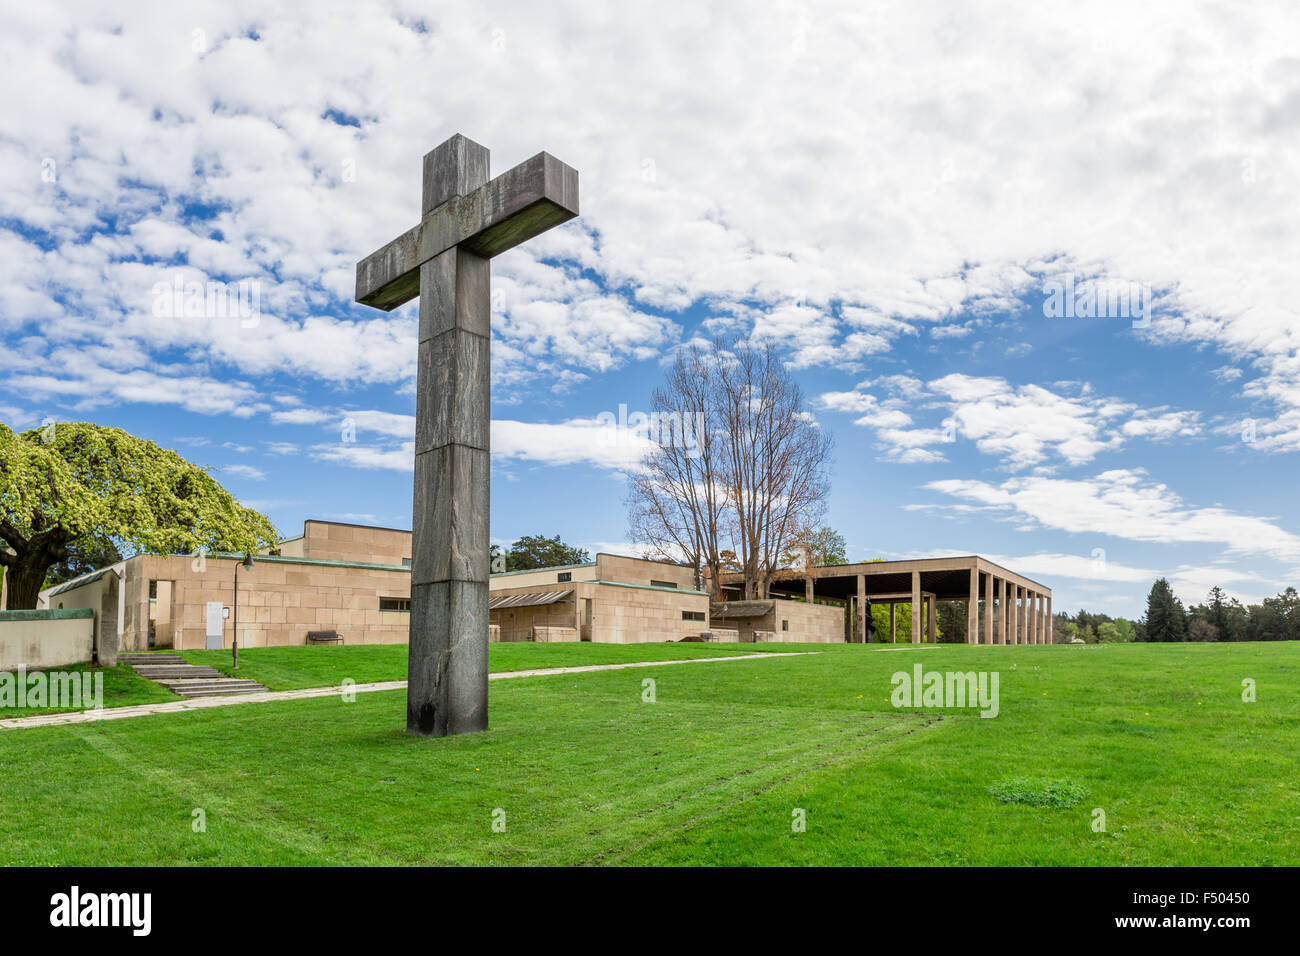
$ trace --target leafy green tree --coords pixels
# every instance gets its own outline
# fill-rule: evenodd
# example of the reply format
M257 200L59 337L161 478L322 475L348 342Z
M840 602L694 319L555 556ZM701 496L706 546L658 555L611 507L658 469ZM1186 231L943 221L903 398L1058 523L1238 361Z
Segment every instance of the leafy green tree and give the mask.
M783 556L783 567L820 567L844 564L848 563L846 539L829 525L814 529L806 528L796 532Z
M67 548L68 556L51 566L47 573L43 588L52 587L91 572L120 562L124 558L113 540L93 534L88 541L70 543Z
M936 640L940 643L966 643L968 622L967 609L968 601L936 601Z
M1096 643L1128 643L1134 640L1134 630L1130 622L1121 618L1101 622L1096 629Z
M162 554L191 553L200 548L219 551L253 550L273 546L278 537L270 521L264 515L240 505L209 473L173 452L121 430L85 423L51 424L19 434L0 423L0 544L0 564L7 572L9 609L33 609L50 569L72 557L77 550L88 553L110 541L114 548Z
M1180 642L1187 640L1187 626L1186 613L1182 604L1174 594L1168 580L1162 577L1154 583L1148 597L1147 613L1145 619L1145 640L1151 642Z
M558 535L549 538L538 535L527 535L515 540L506 554L506 571L530 570L586 563L591 560L586 550L564 544Z

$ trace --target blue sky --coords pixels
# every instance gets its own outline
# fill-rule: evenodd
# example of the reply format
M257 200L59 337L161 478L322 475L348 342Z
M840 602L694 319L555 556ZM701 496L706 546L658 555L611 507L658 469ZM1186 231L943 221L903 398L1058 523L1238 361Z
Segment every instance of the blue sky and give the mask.
M110 15L72 5L9 11L0 38L10 89L23 88L0 121L0 419L18 428L69 418L122 426L213 468L228 488L292 536L307 516L409 527L415 305L385 315L351 303L354 262L417 221L421 154L456 131L492 148L494 175L543 148L581 170L581 218L493 261L493 540L552 533L592 549L629 551L623 496L638 445L595 428L600 414L644 410L675 346L720 332L778 341L819 423L837 442L827 520L847 537L852 558L980 552L1053 587L1057 607L1139 615L1152 578L1167 575L1184 601L1200 601L1213 583L1251 602L1300 580L1300 513L1293 491L1300 427L1297 236L1300 64L1285 46L1298 16L1278 6L1223 12L1213 5L1084 4L1065 21L1041 3L969 12L924 4L803 4L744 14L726 4L596 6L351 4L296 18L240 4L147 5ZM1150 319L1053 315L1044 304L1054 281L1082 289L1092 280L1142 292ZM257 289L253 318L172 309L168 291L177 280L213 293Z

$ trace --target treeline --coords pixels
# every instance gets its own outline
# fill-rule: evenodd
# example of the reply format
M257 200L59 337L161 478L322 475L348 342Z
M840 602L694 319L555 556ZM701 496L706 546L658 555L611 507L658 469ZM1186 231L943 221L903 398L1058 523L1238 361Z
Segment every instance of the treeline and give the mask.
M1219 586L1211 588L1204 603L1184 607L1165 578L1159 578L1148 594L1146 615L1136 622L1082 611L1073 616L1063 613L1055 615L1055 636L1058 643L1078 638L1087 643L1125 642L1187 642L1300 640L1300 594L1292 587L1258 604L1244 605L1234 598L1228 598Z

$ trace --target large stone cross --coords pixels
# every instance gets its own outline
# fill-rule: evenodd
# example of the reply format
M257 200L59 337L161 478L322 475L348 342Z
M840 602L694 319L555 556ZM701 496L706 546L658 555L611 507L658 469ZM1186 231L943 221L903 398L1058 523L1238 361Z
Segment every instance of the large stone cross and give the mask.
M543 152L489 181L489 150L457 134L427 154L423 161L422 217L419 224L357 264L356 301L388 311L419 295L419 322L407 731L423 737L482 731L488 726L490 322L490 258L578 215L578 172Z

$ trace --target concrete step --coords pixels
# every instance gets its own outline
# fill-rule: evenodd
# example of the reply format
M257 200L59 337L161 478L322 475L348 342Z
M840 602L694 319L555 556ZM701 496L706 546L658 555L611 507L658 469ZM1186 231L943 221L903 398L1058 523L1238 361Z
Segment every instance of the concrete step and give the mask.
M198 678L171 678L163 679L156 682L168 687L185 686L191 687L204 686L250 685L261 686L258 682L250 679L219 677L200 677Z
M175 678L225 677L222 671L207 666L185 665L134 665L133 670L142 676L153 680Z
M149 654L131 653L118 655L118 662L134 666L138 664L187 664L185 660L177 654Z

